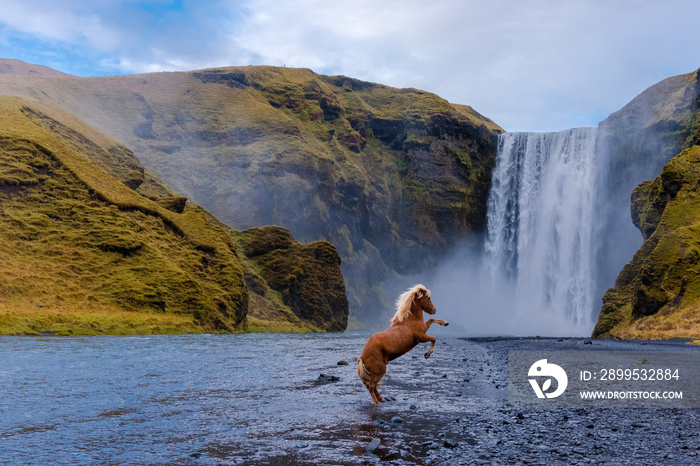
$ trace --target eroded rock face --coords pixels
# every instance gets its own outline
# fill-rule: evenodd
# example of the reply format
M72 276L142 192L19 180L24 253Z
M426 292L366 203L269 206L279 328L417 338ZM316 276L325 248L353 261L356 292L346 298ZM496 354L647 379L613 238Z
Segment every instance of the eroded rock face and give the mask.
M244 255L256 263L259 274L245 274L250 278L249 288L258 295L265 296L267 292L267 286L279 293L283 301L299 319L325 331L336 332L344 331L347 326L349 312L343 277L340 267L341 260L335 248L325 240L303 245L296 241L286 229L274 226L267 226L244 230L236 235ZM257 310L252 309L253 316Z
M183 213L185 209L187 202L187 198L182 196L172 196L168 197L155 197L152 199L165 208L176 213Z
M475 122L435 95L410 89L400 90L340 77L319 76L305 70L247 69L229 86L230 79L216 80L229 74L221 72L197 74L203 82L237 88L238 93L245 91L269 103L269 116L255 115L250 121L264 122L254 140L236 145L237 158L220 157L216 176L236 181L234 191L226 192L220 189L203 203L230 225L245 227L271 223L286 226L299 240L308 241L324 238L334 244L342 258L351 308L359 319L372 321L378 309L391 309L391 302L376 291L385 285L388 278L415 273L415 264L419 262L424 271L458 239L485 227L487 198L495 152L497 128Z

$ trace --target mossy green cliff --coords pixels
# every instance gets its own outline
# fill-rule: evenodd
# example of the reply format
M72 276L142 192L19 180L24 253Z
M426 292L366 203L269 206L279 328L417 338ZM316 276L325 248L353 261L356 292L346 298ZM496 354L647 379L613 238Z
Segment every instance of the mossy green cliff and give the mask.
M617 279L615 287L605 294L603 308L592 336L598 337L609 335L628 338L651 338L680 337L697 338L700 334L700 199L698 191L700 184L700 146L695 145L679 154L665 167L661 176L652 181L642 183L635 190L633 196L632 213L635 224L643 232L645 241L633 259L623 270Z
M97 78L0 76L0 92L49 101L86 120L131 148L145 165L178 192L201 205L230 227L240 230L271 224L282 225L301 241L328 240L340 253L352 312L359 320L372 321L380 308L390 313L396 290L387 290L387 283L401 275L411 275L426 271L462 237L485 228L487 198L495 155L498 126L469 107L453 105L433 94L413 89L397 89L341 76L323 76L306 69L263 67L236 67L186 72Z
M627 134L615 144L619 151L611 153L622 158L632 158L636 151L656 158L659 164L671 151L684 149L667 163L658 178L640 183L633 192L631 212L633 221L642 234L644 242L630 263L626 265L616 280L615 286L605 294L603 307L593 333L593 337L656 338L684 337L697 338L700 334L700 196L700 106L699 73L691 73L666 80L640 96L640 101L634 102L613 117L608 128L615 126L614 134ZM630 126L624 127L623 118Z
M305 268L307 257L316 268L329 271L325 289L314 290L316 301L307 306L317 313L312 319L294 314L294 308L277 299L264 279L260 289L248 290L248 258L238 253L234 237L242 234L222 227L210 214L175 193L141 165L131 151L72 116L46 104L5 96L0 97L0 310L0 334L54 333L59 334L221 332L245 331L254 322L255 330L343 330L347 317L347 301L343 304L339 259L333 248L326 244L297 246L302 249L324 249L324 256L307 252L284 255L281 259ZM263 300L277 303L283 317L256 316ZM291 299L308 299L307 290L292 290ZM318 310L313 306L324 305L330 300L336 307ZM274 284L283 287L285 276Z
M249 228L233 236L245 256L244 266L246 282L250 290L256 295L263 298L273 296L278 299L257 299L251 302L252 307L251 315L259 320L282 322L289 320L290 311L296 319L328 331L344 331L348 321L348 304L340 268L340 258L332 245L324 240L306 244L297 243L288 230L274 226ZM283 305L276 304L280 298ZM251 319L250 326L255 325Z

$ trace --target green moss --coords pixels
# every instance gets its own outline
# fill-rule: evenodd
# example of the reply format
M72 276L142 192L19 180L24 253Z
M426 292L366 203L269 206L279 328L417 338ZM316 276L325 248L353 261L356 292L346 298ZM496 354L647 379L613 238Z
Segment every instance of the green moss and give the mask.
M504 132L503 128L502 128L490 119L481 114L474 110L471 106L465 105L452 104L460 113L466 116L474 123L478 125L483 125L493 132L497 134Z
M301 332L310 329L321 329L325 331L343 331L347 328L348 305L340 263L340 259L334 247L329 242L321 241L304 245L294 240L287 230L274 226L252 228L241 232L230 232L245 255L244 261L251 291L257 295L249 312L250 316L257 319L255 326L259 327L261 321L277 321L270 328L277 328L280 323L286 321L285 328L297 327Z
M617 279L615 289L605 295L602 313L594 331L595 336L615 336L642 338L661 338L698 335L700 331L700 316L697 311L700 285L695 277L699 271L697 266L698 226L700 219L700 207L696 200L698 183L700 179L700 151L697 145L700 141L696 136L700 131L700 71L667 79L648 89L623 108L601 123L599 136L607 143L611 161L611 178L620 181L616 187L617 195L622 196L632 189L625 180L635 179L640 165L661 174L655 179L641 183L633 190L631 212L634 223L641 231L645 241L630 263L625 266Z
M312 333L322 331L321 329L305 322L293 322L281 320L273 320L261 319L254 316L250 316L245 325L245 331L249 333Z
M659 177L652 181L643 183L636 189L633 198L633 217L645 236L644 244L619 276L615 288L606 293L602 312L593 334L598 337L613 335L628 337L653 338L677 336L696 337L700 334L700 316L697 310L700 304L700 198L697 191L700 184L700 146L694 146L679 154L669 162Z
M80 335L267 331L302 332L345 329L347 306L337 253L329 243L300 244L284 228L257 228L239 234L217 221L213 216L179 196L148 171L133 169L133 154L78 121L47 106L26 103L16 99L0 98L2 129L0 133L0 226L0 259L3 265L0 287L0 334L25 334ZM240 261L232 237L236 238L244 249ZM134 171L145 174L139 183L130 183ZM249 308L253 310L250 320L246 320Z
M49 332L58 334L75 333L146 332L144 325L135 323L133 332L120 325L101 328L97 324L88 328L82 320L91 309L111 309L127 321L147 313L190 317L170 320L166 332L179 331L172 326L178 321L188 333L196 326L205 331L233 331L246 318L247 292L233 244L223 231L208 225L202 213L194 205L180 215L162 208L139 195L95 164L81 150L129 154L103 137L95 142L76 129L58 122L62 115L59 111L52 118L45 116L51 109L33 103L34 109L17 99L1 98L0 167L23 165L22 183L0 185L0 219L0 255L3 265L0 286L0 303L11 303L23 316L39 303L48 309L82 309L85 313L70 312L57 316L58 321L41 325L29 325L23 332L6 329L5 333ZM49 131L42 124L47 121L53 122ZM83 126L85 132L95 131Z

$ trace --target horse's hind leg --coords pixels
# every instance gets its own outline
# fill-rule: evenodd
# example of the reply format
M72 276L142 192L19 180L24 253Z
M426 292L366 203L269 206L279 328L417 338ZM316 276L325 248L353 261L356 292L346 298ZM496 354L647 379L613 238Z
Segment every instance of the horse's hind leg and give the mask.
M376 393L376 388L374 388L370 385L372 384L368 384L367 388L370 394L372 402L372 404L376 404L379 402Z
M358 360L358 364L357 368L358 374L363 384L369 392L372 399L372 403L376 405L376 400L375 389L372 388L370 384L372 380L372 375L370 371L366 367L361 356Z
M369 383L367 388L370 392L372 399L372 404L376 404L385 400L378 391L378 386L381 379L384 375L386 371L386 367L380 367L382 368L377 368L372 372L372 376Z
M379 402L383 402L386 401L381 395L378 391L378 389L376 386L374 389L374 393L376 398Z

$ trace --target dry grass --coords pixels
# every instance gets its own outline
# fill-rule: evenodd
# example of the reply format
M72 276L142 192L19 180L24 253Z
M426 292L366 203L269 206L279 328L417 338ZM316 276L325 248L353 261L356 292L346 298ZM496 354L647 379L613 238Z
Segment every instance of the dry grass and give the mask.
M622 338L643 339L696 338L700 335L700 304L696 304L675 309L668 306L656 314L636 320L633 324L626 328L613 333L617 336Z

